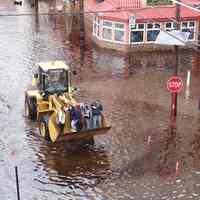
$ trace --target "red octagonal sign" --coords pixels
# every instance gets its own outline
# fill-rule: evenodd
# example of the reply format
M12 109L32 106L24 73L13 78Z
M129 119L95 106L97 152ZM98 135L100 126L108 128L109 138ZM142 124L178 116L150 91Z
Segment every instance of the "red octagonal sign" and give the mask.
M183 82L181 78L177 76L172 76L167 82L167 89L172 93L179 92L181 91L183 86Z

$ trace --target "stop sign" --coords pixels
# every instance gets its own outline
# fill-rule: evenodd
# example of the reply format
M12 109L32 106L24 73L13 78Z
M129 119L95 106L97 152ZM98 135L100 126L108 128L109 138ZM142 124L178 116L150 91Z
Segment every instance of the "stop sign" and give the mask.
M183 82L181 78L177 76L172 76L167 82L167 89L172 93L179 92L181 91L183 86Z

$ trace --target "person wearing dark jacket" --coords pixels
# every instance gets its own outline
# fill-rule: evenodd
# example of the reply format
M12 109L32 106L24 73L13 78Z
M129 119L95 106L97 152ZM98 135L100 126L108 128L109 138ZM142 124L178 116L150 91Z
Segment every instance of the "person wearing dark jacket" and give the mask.
M95 101L95 102L91 104L92 112L92 120L93 128L98 128L102 127L102 114L101 112L103 111L103 107L101 103L99 101Z
M73 106L70 106L69 109L70 114L71 124L72 131L80 131L81 127L80 125L81 115L79 111Z

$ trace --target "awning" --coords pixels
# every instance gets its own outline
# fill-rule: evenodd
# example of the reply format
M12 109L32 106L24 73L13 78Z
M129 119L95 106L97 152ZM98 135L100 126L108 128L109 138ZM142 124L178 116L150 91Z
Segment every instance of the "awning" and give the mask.
M163 31L161 30L156 39L155 44L166 45L170 45L185 46L185 45L188 40L190 33L191 32L184 32L177 30L167 31Z

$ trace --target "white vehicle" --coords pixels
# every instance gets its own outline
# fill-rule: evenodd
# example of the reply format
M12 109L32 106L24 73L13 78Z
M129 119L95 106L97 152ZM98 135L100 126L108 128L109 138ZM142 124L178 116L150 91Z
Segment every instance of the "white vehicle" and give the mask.
M22 5L22 0L14 0L14 4L17 4Z

